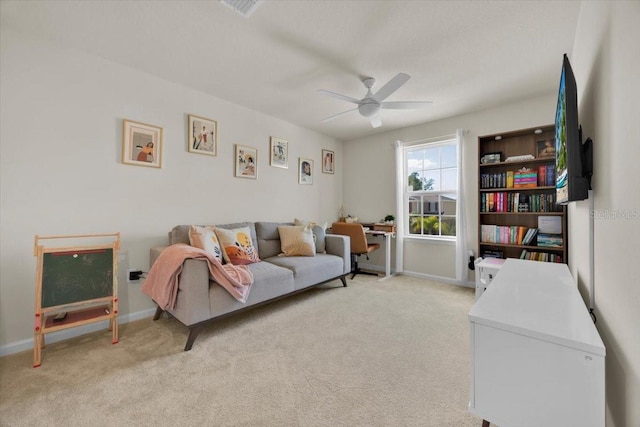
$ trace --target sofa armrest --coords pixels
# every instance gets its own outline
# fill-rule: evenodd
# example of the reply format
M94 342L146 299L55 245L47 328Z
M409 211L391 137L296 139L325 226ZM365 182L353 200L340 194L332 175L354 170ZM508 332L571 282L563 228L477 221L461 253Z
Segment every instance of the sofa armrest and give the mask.
M204 259L186 259L183 264L179 277L179 297L177 300L175 308L166 310L183 323L188 326L207 320L211 317L209 298L209 289L210 285L209 276L209 271L207 263ZM169 246L157 246L150 249L150 263L153 265L162 251Z
M332 234L327 234L325 237L325 246L327 254L335 255L343 258L344 263L343 268L343 273L346 274L350 273L351 269L351 263L350 240L348 236Z
M154 264L156 260L162 251L168 247L168 246L164 245L166 246L156 246L151 248L150 251L150 267Z

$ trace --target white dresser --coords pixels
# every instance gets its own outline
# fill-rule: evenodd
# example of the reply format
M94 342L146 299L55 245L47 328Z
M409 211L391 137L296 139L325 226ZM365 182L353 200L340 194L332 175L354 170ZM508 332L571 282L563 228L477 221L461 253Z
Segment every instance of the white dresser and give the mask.
M515 259L508 259L483 295L469 312L471 333L472 371L469 411L485 420L503 427L547 426L584 427L605 425L605 348L566 265Z

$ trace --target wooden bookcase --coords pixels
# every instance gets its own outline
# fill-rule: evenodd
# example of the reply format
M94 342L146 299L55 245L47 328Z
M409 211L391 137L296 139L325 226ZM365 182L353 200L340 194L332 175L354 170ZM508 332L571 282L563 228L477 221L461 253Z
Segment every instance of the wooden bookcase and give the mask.
M478 240L479 244L478 253L480 257L495 256L502 258L521 258L524 250L526 259L567 263L567 211L565 206L555 204L555 156L553 149L555 138L555 129L552 124L538 127L478 137L478 216ZM559 222L561 233L541 237L538 243L538 233L529 243L523 244L522 239L528 229L537 228L540 217L544 220ZM543 246L543 239L553 238L559 246ZM545 150L546 142L551 142L551 147ZM499 161L496 155L491 158L490 154L499 154ZM530 156L530 159L524 159L520 156Z

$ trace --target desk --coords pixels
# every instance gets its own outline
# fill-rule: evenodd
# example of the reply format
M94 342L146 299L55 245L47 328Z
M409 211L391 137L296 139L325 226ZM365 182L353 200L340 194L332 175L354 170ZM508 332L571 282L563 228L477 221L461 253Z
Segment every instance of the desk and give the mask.
M388 232L369 229L365 229L365 234L369 235L378 236L383 236L385 241L385 278L392 276L390 272L391 254L391 237L395 237L395 232Z

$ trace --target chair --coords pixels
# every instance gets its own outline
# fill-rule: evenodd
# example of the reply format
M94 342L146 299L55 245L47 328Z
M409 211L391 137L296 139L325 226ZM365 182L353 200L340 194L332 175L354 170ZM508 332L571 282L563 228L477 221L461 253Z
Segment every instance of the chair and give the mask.
M371 273L360 270L358 266L358 257L365 254L369 260L368 254L371 252L380 248L380 244L376 243L368 243L367 240L364 228L361 224L357 223L336 222L332 224L332 233L342 235L350 236L350 247L352 263L352 280L356 274L366 274L377 275L377 273Z

